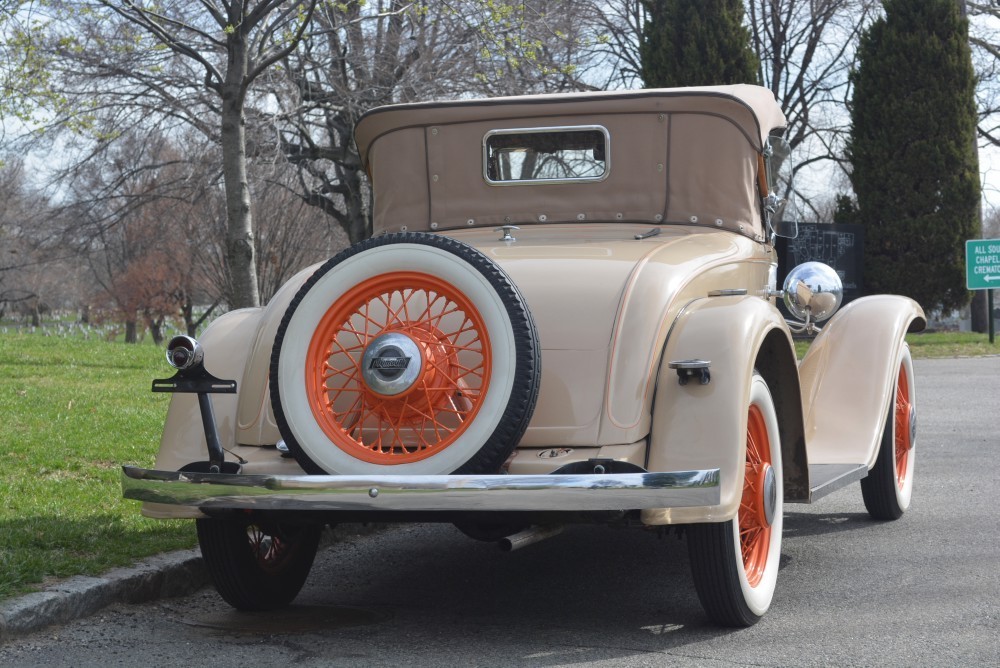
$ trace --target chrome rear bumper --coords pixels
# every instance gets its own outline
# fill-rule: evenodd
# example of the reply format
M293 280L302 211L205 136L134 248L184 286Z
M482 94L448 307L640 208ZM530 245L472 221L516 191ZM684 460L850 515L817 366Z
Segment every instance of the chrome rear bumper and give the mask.
M718 505L720 498L719 469L692 471L602 474L518 475L321 476L258 475L197 473L151 470L125 466L123 470L122 484L124 497L143 501L211 509L361 511L594 511L705 506Z

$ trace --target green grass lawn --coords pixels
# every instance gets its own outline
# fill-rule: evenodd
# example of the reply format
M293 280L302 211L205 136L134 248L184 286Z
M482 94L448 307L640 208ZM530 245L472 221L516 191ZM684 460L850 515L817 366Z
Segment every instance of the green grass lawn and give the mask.
M150 393L151 378L170 376L161 349L149 344L132 345L34 334L0 333L0 599L39 588L51 579L83 574L94 575L152 554L195 545L193 522L146 520L139 515L139 503L121 498L120 466L125 463L152 466L170 395Z
M1000 337L995 337L995 344L989 344L988 335L968 332L932 332L924 333L907 334L906 339L910 346L912 357L917 358L973 357L1000 354ZM810 340L796 340L796 352L801 360L809 346Z
M906 337L910 346L912 355L917 358L970 357L1000 354L1000 338L995 336L995 343L989 344L988 335L968 332L938 332L922 334L911 334Z

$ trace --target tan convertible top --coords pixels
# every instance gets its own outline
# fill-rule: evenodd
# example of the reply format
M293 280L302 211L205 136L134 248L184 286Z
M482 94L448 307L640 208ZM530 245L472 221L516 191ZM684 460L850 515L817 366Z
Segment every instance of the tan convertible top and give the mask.
M769 89L746 85L544 95L395 105L372 110L358 121L354 136L362 161L372 179L375 199L374 231L422 230L487 225L601 220L661 223L709 224L756 237L762 236L757 178L758 159L768 135L783 128L786 120ZM534 184L498 187L483 179L483 138L491 131L524 128L591 126L606 127L611 149L609 176L600 183Z

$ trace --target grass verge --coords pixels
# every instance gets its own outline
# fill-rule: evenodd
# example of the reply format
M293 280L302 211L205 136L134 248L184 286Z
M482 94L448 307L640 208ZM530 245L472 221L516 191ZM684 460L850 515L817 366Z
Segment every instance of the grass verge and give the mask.
M995 343L991 344L987 334L982 334L967 332L932 332L906 335L914 358L924 358L974 357L1000 354L1000 342L995 339Z
M37 589L53 578L96 574L153 554L195 545L193 522L155 521L140 517L138 503L121 499L120 466L125 463L152 466L170 395L149 392L151 378L168 375L161 349L152 345L136 345L38 335L0 334L0 567L0 599Z
M976 357L994 355L1000 355L1000 340L993 344L989 343L988 335L968 332L928 332L910 334L906 336L913 357L919 359L965 357ZM810 344L811 340L796 340L795 344L799 360L803 357Z

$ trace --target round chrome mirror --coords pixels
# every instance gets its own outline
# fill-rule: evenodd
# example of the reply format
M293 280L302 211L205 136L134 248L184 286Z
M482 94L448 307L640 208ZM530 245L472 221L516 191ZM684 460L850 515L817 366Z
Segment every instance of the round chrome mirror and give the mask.
M790 313L799 319L808 322L820 322L832 316L842 303L843 293L842 281L836 272L827 265L819 262L811 261L797 266L789 273L784 282L784 302Z

